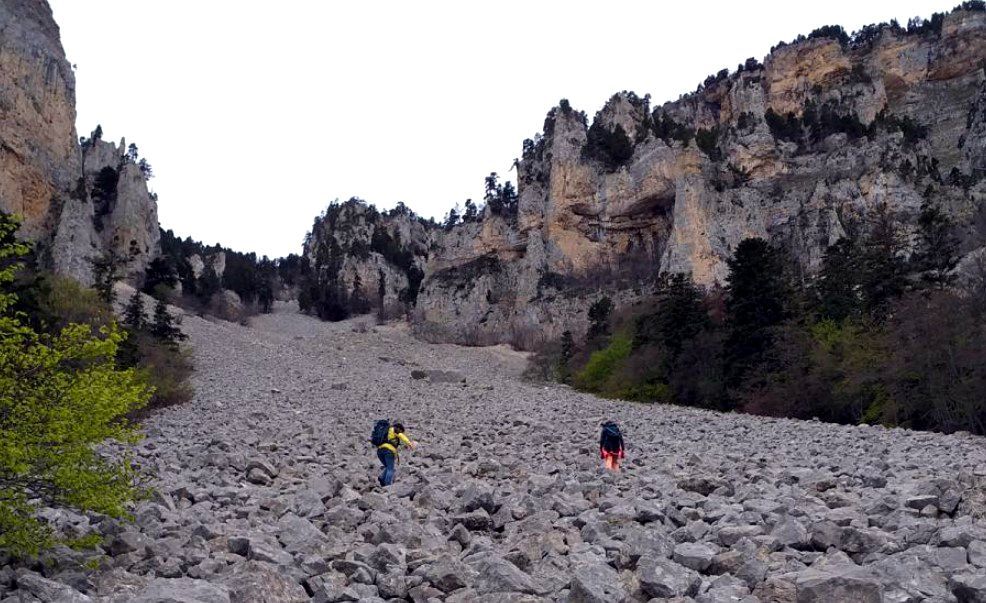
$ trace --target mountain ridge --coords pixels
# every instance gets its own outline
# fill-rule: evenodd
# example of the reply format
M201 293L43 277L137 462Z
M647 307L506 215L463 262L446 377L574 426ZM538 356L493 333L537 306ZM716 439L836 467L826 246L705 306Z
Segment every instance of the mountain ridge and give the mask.
M586 327L584 287L573 297L565 282L596 283L600 295L635 297L623 287L605 285L638 274L633 290L661 272L686 272L705 287L723 284L730 252L743 238L760 237L788 246L806 273L816 270L826 249L850 229L864 227L868 216L885 205L906 232L913 233L922 202L939 204L963 228L963 254L977 251L986 240L974 227L984 196L986 97L982 57L986 54L986 13L980 3L968 3L905 29L893 23L867 27L850 37L839 28L824 28L773 49L763 62L748 60L736 71L712 75L695 91L651 110L648 99L627 91L614 95L591 121L564 101L548 113L542 134L524 142L518 169L517 199L507 212L492 212L490 200L500 203L495 188L478 219L432 226L436 248L424 257L425 274L412 318L417 333L436 341L537 344L532 339L555 339L567 328L577 332ZM364 280L365 294L372 294L374 283ZM458 268L469 278L456 278Z

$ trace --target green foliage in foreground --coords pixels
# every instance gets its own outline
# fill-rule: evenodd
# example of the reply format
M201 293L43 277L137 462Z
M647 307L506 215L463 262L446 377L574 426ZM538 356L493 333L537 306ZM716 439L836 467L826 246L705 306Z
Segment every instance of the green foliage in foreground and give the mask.
M152 392L133 369L119 370L116 364L117 347L125 337L113 323L95 330L89 324L69 324L53 335L40 333L24 324L25 317L13 309L17 297L11 291L19 260L28 250L13 237L18 223L8 216L0 214L0 549L19 555L36 554L53 542L53 535L35 515L40 505L68 507L81 511L93 511L116 517L125 515L125 505L137 495L136 476L126 455L105 458L95 448L109 439L131 444L138 435L124 417L145 404Z
M599 351L593 352L585 366L575 377L575 384L579 389L596 393L606 393L612 391L614 386L612 382L616 368L629 356L632 349L632 339L624 334L620 334L613 337L607 346Z

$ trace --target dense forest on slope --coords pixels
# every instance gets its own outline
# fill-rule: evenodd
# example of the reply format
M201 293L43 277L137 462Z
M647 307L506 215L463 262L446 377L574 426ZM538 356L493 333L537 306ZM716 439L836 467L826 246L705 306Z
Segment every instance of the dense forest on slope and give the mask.
M238 320L256 312L269 313L275 298L292 296L302 273L302 257L292 254L285 258L271 260L265 256L258 258L254 252L243 253L218 245L205 245L188 237L182 240L170 230L161 229L161 253L148 267L142 288L145 292L192 309L232 320ZM235 298L223 293L233 292Z
M936 206L924 206L913 254L903 254L908 245L895 221L883 210L866 233L852 233L827 249L819 273L807 276L799 272L788 251L759 239L744 239L730 260L726 287L708 290L697 287L686 273L665 274L655 296L615 313L607 296L587 308L591 326L585 334L566 331L560 340L541 351L532 366L533 373L567 382L581 390L642 402L658 402L845 423L877 423L951 432L961 430L986 435L986 316L986 263L981 255L960 283L954 270L958 262L956 228Z

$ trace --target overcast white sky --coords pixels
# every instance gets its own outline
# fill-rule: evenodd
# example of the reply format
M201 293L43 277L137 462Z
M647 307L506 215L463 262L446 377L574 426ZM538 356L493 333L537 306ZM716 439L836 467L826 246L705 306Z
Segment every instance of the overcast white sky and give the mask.
M840 24L850 31L868 23L921 16L952 8L960 0L828 0L821 2L710 1L702 2L527 0L416 2L280 0L50 0L70 63L76 64L78 123L80 136L102 124L105 139L135 142L156 173L150 184L159 195L160 223L180 235L274 257L298 252L313 219L332 199L358 196L385 209L402 200L421 215L440 217L456 202L483 197L483 179L491 170L514 179L510 164L520 153L522 140L539 132L546 111L564 97L591 117L612 93L625 89L651 95L655 105L691 90L708 75L753 56L762 59L772 45L825 24Z

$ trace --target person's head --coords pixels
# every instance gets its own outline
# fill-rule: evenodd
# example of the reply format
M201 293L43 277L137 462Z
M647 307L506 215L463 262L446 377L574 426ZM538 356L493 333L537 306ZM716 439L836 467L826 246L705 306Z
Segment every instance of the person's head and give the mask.
M397 433L404 433L405 429L402 423L398 422L395 422L393 426L394 432Z

